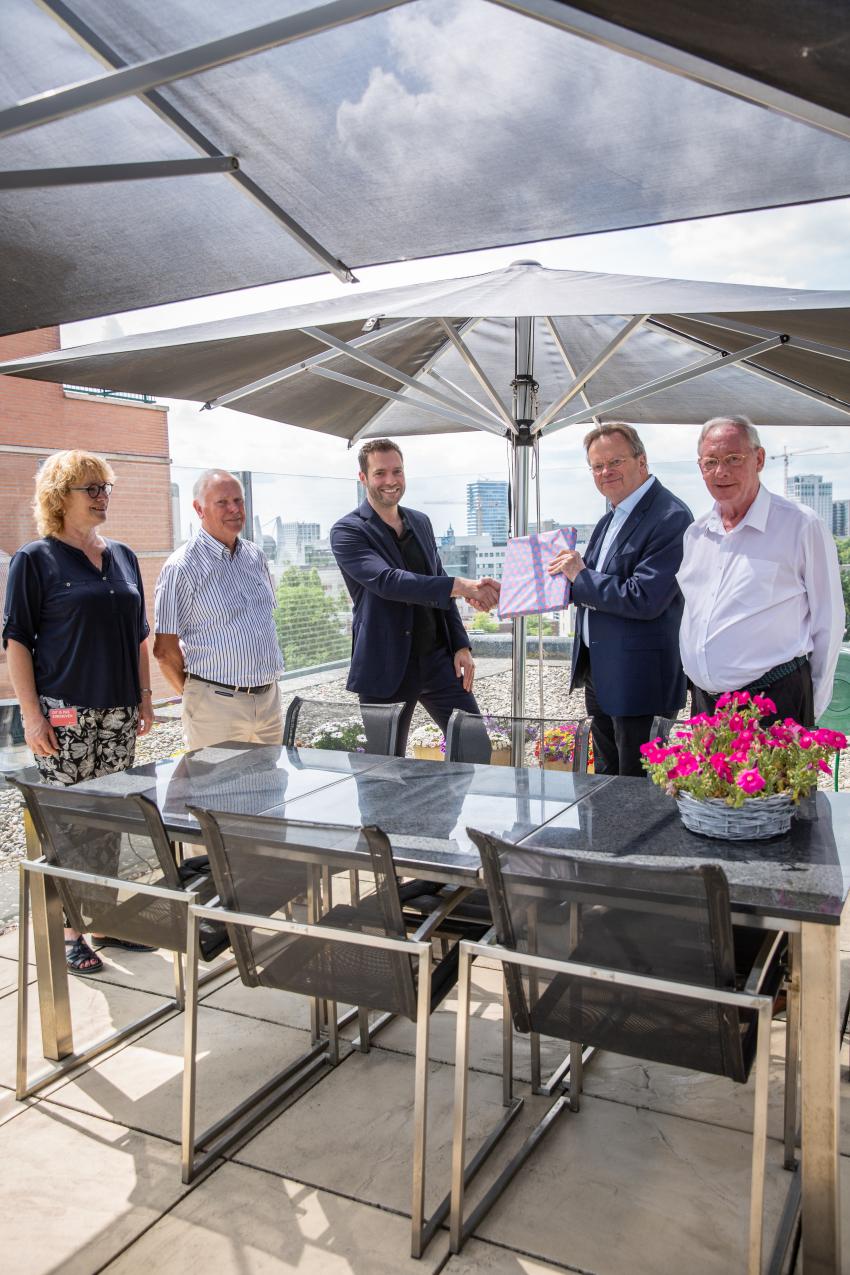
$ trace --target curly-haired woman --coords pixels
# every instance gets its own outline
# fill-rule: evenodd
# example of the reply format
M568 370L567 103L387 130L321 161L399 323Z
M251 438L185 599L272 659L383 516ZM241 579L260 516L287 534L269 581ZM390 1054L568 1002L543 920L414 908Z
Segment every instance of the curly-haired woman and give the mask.
M137 558L128 547L101 534L114 481L113 470L103 458L79 449L51 455L36 473L34 511L40 539L27 543L14 556L9 567L2 636L11 680L21 707L26 739L44 781L66 785L125 769L133 763L136 737L149 732L153 720L143 585ZM66 955L69 972L92 975L102 968L101 960L79 933L66 929Z

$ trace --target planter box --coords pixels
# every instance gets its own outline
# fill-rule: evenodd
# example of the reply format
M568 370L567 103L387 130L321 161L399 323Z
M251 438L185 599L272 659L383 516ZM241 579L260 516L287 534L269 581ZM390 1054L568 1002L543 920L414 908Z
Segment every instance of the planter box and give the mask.
M444 761L444 755L439 746L433 746L413 745L413 753L415 758L420 759L439 761Z
M494 748L491 753L490 764L497 765L507 766L511 765L511 751L510 747L502 747L500 748Z

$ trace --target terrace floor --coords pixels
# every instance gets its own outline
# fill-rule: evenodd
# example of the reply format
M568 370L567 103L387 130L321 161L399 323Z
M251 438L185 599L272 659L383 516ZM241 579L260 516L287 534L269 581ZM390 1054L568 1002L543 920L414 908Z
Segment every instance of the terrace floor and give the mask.
M214 1271L218 1275L399 1275L404 1271L424 1275L537 1275L566 1270L592 1275L723 1275L743 1269L747 1220L752 1090L692 1073L601 1054L588 1066L581 1112L565 1115L459 1256L449 1257L446 1232L440 1232L420 1263L408 1258L414 1026L398 1019L379 1035L369 1056L352 1050L319 1083L189 1189L180 1184L179 1147L182 1017L173 1015L26 1104L13 1099L17 936L12 930L0 939L0 1245L6 1270L15 1275ZM199 1049L199 1121L202 1128L308 1046L305 1002L282 993L244 987L229 970L202 992ZM170 963L158 954L104 954L107 970L97 978L70 980L77 1048L138 1015L171 987ZM500 1005L495 970L476 965L469 1137L482 1137L500 1112ZM449 999L432 1019L428 1161L430 1207L448 1190L456 1002ZM766 1230L771 1236L788 1176L781 1167L781 1065L785 1026L774 1020ZM529 1096L528 1046L517 1042L518 1091L527 1102L496 1158L499 1164L542 1111L546 1100ZM850 1217L850 1083L842 1082L842 1193L845 1233ZM32 1064L40 1064L37 1008L33 1005ZM845 983L850 981L850 933L844 933Z

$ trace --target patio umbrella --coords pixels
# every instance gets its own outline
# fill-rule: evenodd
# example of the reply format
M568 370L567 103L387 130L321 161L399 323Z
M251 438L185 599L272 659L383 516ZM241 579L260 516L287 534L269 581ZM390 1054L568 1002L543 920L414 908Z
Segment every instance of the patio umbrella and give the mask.
M250 31L242 7L223 0L154 4L143 0L3 0L0 72L0 334L329 271L348 281L364 265L850 195L850 105L845 53L850 11L842 0L823 0L798 17L799 4L690 0L687 24L675 3L564 5L555 0L252 0Z
M478 429L507 439L512 449L512 534L523 535L528 528L530 455L543 439L568 426L609 419L663 423L700 423L710 416L747 410L757 420L779 425L837 425L850 421L850 292L807 291L543 269L530 261L485 274L399 288L48 353L0 364L0 373L101 388L188 399L231 408L345 438L351 446L363 437ZM522 717L525 656L524 621L514 621L513 711Z

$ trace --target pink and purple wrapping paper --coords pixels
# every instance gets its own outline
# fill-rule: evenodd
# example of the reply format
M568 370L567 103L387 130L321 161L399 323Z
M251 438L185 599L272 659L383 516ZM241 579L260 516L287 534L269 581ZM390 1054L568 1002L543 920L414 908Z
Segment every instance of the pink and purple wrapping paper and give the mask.
M578 531L572 527L509 540L502 575L498 613L501 618L565 609L570 603L570 582L564 574L549 575L547 568L552 558L565 549L575 549Z

